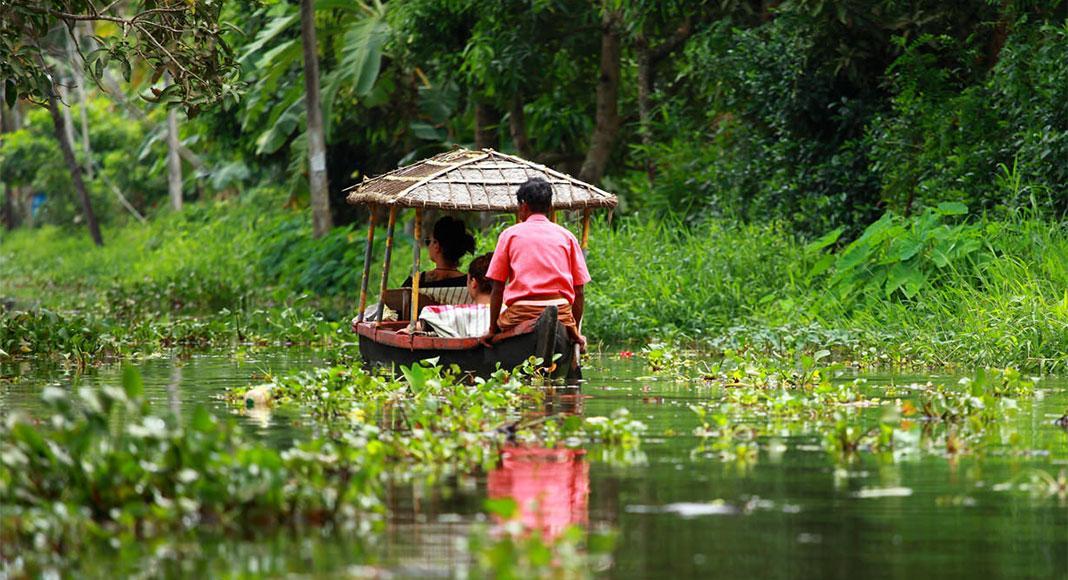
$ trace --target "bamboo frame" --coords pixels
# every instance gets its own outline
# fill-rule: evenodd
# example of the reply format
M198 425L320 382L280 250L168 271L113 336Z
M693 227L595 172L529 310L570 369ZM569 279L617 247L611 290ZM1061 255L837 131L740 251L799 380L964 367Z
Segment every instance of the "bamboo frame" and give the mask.
M414 248L412 281L411 312L409 329L414 331L418 317L419 309L420 265L422 237L422 224L423 212L422 208L416 208L415 212L414 233Z
M585 209L583 214L582 225L581 248L584 250L588 249L588 242L590 226L591 213L592 213L590 209Z
M377 308L378 318L375 325L380 325L383 320L383 315L385 295L388 287L388 278L390 269L395 227L398 206L390 206L390 210L387 229L386 244L380 290Z
M376 223L376 206L372 204L369 208L370 212L370 220L365 250L363 267L360 286L360 293L357 322L363 322L365 315L372 257Z

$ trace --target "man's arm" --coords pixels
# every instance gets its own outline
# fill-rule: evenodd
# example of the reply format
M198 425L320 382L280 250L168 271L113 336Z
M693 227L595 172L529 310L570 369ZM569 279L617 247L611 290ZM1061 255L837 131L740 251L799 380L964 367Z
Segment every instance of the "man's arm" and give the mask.
M584 310L584 285L578 285L574 287L575 293L575 298L572 307L572 313L577 325L580 325Z
M505 283L493 279L493 288L491 292L490 307L490 324L488 333L482 337L481 342L487 346L492 346L492 337L500 332L498 321L503 302L503 298Z
M500 331L498 324L498 320L502 306L505 284L494 279L491 295L490 308L490 330L493 335Z

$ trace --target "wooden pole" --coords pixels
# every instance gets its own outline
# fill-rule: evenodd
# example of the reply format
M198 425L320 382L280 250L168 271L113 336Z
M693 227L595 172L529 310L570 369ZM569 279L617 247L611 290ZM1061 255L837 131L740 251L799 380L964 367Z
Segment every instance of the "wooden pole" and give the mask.
M414 240L413 244L414 248L412 282L411 313L409 329L414 330L418 318L419 306L420 268L422 225L423 210L417 207L415 211L414 234Z
M370 207L370 222L368 230L360 288L360 293L358 313L358 322L363 322L367 299L373 246L376 222L376 207L372 204Z
M585 251L588 247L588 242L591 214L591 210L588 208L584 210L583 216L582 227L581 248Z
M549 219L551 223L557 223L557 211L554 209L549 212Z
M388 288L388 279L389 275L392 251L397 210L397 206L391 206L389 216L386 237L386 244L384 258L384 262L379 296L377 308L377 317L376 325L380 325L383 320L383 315L385 294Z

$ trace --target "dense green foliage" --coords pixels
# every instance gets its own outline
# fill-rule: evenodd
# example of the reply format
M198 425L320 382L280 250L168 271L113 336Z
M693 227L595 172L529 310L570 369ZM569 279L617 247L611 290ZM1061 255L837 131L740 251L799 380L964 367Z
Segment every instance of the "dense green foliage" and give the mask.
M756 25L723 20L694 35L678 62L680 77L660 93L665 139L654 142L650 154L662 175L641 199L655 208L704 209L745 220L786 219L811 234L843 225L853 234L887 208L905 214L945 201L964 201L972 209L1035 206L1063 215L1066 119L1064 102L1066 34L1064 4L1019 2L952 4L941 3L797 1L781 3ZM1001 183L1007 166L1028 187L1006 195Z
M596 222L588 260L594 280L589 293L586 333L604 343L668 335L689 338L715 348L818 349L834 345L842 356L857 356L870 346L899 362L982 364L1060 370L1068 363L1068 232L1064 226L1021 215L1009 220L967 219L960 205L946 204L909 218L888 214L847 245L837 230L806 244L781 225L741 225L715 220L691 227L667 222L627 219L612 225ZM346 321L353 315L365 237L348 226L314 242L301 215L271 209L271 196L263 191L260 198L252 196L161 217L147 225L114 230L117 242L86 257L80 238L52 228L12 235L4 245L1 272L20 309L40 305L52 311L3 314L0 345L9 355L63 353L78 359L168 346L244 343L344 344L354 341ZM411 251L394 253L392 284L398 284L410 271ZM411 239L400 235L397 247L407 250ZM480 247L492 248L491 233L480 240ZM379 263L371 272L377 281Z
M1034 207L1049 215L1063 215L1068 147L1066 3L1025 0L971 3L823 0L772 2L500 2L422 0L406 2L317 2L315 10L333 210L342 224L360 216L345 206L340 191L357 180L456 145L487 146L521 154L576 174L589 162L594 129L613 129L604 182L622 196L625 211L683 212L691 220L710 213L744 221L774 219L816 236L841 225L851 237L888 209L907 215L947 200L965 202L971 210ZM274 0L264 3L222 2L192 20L216 19L241 81L223 91L241 94L210 107L201 102L181 125L183 143L199 155L201 164L186 172L186 197L235 192L252 182L282 184L299 204L306 195L307 153L299 13L296 0ZM91 136L96 164L112 166L90 182L100 203L114 198L101 179L110 178L144 212L164 199L160 148L163 111L157 108L142 122L112 96L91 100ZM46 222L69 224L75 211L55 146L17 134L0 146L5 182L26 184L71 207L41 216ZM613 39L621 47L614 105L620 113L616 124L597 102L600 46ZM148 95L159 75L134 62L128 91ZM46 115L28 114L25 130L42 139L52 132ZM100 38L114 52L114 22L97 23ZM89 72L108 65L120 73L127 65L93 56ZM117 219L124 211L109 201L105 219ZM119 141L110 126L130 124ZM62 47L62 34L43 39ZM85 51L100 47L86 40Z

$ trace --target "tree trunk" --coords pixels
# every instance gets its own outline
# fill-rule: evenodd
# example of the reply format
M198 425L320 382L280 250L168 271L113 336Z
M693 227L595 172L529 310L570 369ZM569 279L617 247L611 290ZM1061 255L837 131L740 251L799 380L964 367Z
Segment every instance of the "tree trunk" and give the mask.
M94 172L87 111L88 105L84 83L84 75L83 64L79 59L74 43L79 39L79 27L75 26L70 30L74 38L67 38L67 52L80 106L81 142L85 158L84 163L85 174L91 181L94 176Z
M2 209L2 215L4 227L8 230L12 230L16 227L14 203L13 199L16 189L4 180L4 201ZM4 134L15 130L14 115L13 109L8 109L6 105L6 83L0 84L0 143Z
M509 122L510 135L514 146L520 155L527 159L532 159L533 153L527 133L525 118L524 105L522 95L518 93L512 97L510 104Z
M1010 32L1012 15L1011 13L1012 3L1008 0L1002 0L1000 6L998 19L996 23L987 48L987 63L988 69L993 69L999 60L1000 54L1006 42Z
M171 107L168 111L168 140L168 186L172 207L176 211L181 211L183 206L182 177L181 161L178 153L179 142L177 118L177 108Z
M319 238L326 234L332 227L326 165L326 151L320 97L320 87L315 28L313 0L301 0L300 8L305 82L305 100L307 115L307 139L309 159L309 183L314 237Z
M56 96L56 91L54 87L49 90L48 99L49 110L53 121L54 132L59 143L62 154L70 172L75 189L79 195L89 231L94 243L98 246L104 246L102 237L82 175L82 171L75 158L72 146L64 127L63 115L60 111Z
M619 17L618 12L606 10L602 20L602 41L600 63L600 72L596 93L596 113L595 126L587 153L580 172L580 179L593 184L599 183L604 174L620 125L618 110L618 95L620 72L621 45L617 24Z
M652 97L655 84L657 65L664 59L684 44L693 32L693 24L690 18L686 18L676 29L671 36L654 49L643 34L637 36L635 46L637 57L637 87L639 111L639 132L644 151L646 173L650 183L655 180L657 168L651 158L650 151L654 143L652 131L652 118L653 114Z
M481 102L476 101L474 106L475 118L475 147L477 151L486 148L492 148L496 149L498 147L497 126L499 123L499 116L492 106Z
M59 87L59 94L60 100L66 105L60 108L63 118L63 127L68 140L73 148L77 141L75 134L73 119L70 106L70 98L69 91L64 87Z
M9 231L13 230L16 226L15 217L14 212L15 214L13 199L15 188L6 182L4 184L4 201L2 209L2 215L4 227Z

